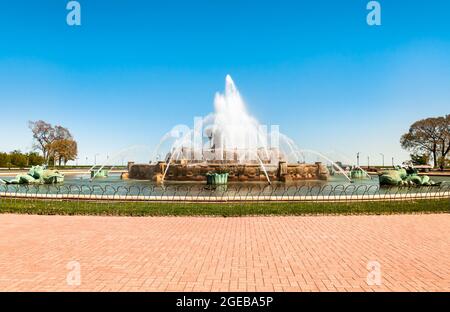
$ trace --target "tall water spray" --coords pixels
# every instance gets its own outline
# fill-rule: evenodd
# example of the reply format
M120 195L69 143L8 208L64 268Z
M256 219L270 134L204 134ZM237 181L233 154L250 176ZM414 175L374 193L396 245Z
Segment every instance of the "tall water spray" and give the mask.
M271 159L269 144L270 136L267 132L267 127L260 125L258 121L248 113L245 103L230 75L227 75L225 80L225 93L215 93L214 104L214 113L210 114L205 117L201 118L201 129L185 129L179 126L171 131L164 135L155 151L153 158L159 152L159 148L167 141L175 138L175 142L171 145L170 154L166 159L166 162L170 156L173 159L191 159L197 161L219 160L223 159L236 160L241 163L251 161L258 163L263 159L266 162ZM277 151L278 146L274 146Z
M252 150L256 151L259 148L267 148L267 135L256 119L251 116L247 111L246 106L234 82L231 77L226 75L225 94L216 93L214 103L215 111L212 125L208 128L209 134L212 134L212 144L215 148L227 150L248 151Z

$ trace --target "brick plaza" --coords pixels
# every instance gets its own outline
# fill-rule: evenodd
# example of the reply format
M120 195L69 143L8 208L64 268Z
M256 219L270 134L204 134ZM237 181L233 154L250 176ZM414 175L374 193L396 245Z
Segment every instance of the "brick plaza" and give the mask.
M450 214L429 215L356 216L248 217L229 218L215 217L107 217L85 216L39 216L2 214L0 218L0 290L5 291L450 291ZM381 285L369 285L367 279L370 269L367 264L373 260L380 264ZM68 283L68 275L74 270L70 263L79 264L79 283Z

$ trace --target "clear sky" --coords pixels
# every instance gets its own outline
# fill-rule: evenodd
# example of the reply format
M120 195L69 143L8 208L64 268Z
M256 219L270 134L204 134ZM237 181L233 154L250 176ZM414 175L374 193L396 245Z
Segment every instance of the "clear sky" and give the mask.
M400 149L399 138L415 120L450 113L450 0L411 1L399 0L382 0L382 27L369 27L366 22L366 0L252 1L239 0L169 1L81 0L81 27L69 27L66 23L66 0L17 1L0 0L0 150L31 150L31 134L27 127L27 121L41 119L68 127L79 143L80 164L88 157L90 163L97 152L99 161L130 145L155 146L163 134L177 124L193 125L193 116L203 116L212 111L214 92L223 90L226 73L231 75L246 100L249 110L261 123L278 125L302 147L327 153L336 151L353 157L359 151L365 165L368 154L374 163L382 162L379 153L385 153L387 164L392 156L404 161L409 155Z

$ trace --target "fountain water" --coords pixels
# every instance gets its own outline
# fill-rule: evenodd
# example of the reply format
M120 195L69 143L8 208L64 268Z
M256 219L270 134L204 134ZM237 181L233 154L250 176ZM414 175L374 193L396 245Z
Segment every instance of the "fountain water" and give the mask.
M100 168L95 170L91 177L91 181L95 179L102 171L104 168L110 166L108 172L112 170L115 166L116 168L117 163L113 163L118 160L120 158L126 156L130 157L128 154L132 151L139 149L151 150L147 146L143 145L134 145L122 149L110 157L109 157L107 161L101 165L95 165L90 168L88 172L90 174L92 173L91 172L95 167L100 166L98 167Z
M345 171L345 170L338 165L333 161L321 153L316 151L311 150L307 150L303 149L302 151L311 153L316 155L324 159L330 163L341 173L346 177L349 182L352 182L352 180Z
M129 176L153 176L155 180L163 182L171 171L170 178L177 180L177 176L183 181L191 179L197 181L204 178L207 171L235 169L238 173L230 174L230 178L242 181L261 181L263 176L267 183L271 182L270 176L279 178L284 181L302 179L326 178L327 170L325 166L320 163L311 164L299 163L299 159L304 158L303 151L299 149L292 139L278 132L278 127L272 127L270 132L253 117L248 113L245 103L231 77L227 75L225 81L225 93L216 93L214 100L215 112L197 120L200 126L195 125L193 130L185 126L177 126L163 136L157 146L153 154L152 159L161 154L160 147L171 140L175 141L171 146L164 161L152 162L148 165L136 165L135 169L136 173ZM287 164L286 156L289 152L295 156L297 162L293 164ZM340 172L344 171L320 153L322 158L332 163ZM286 144L287 150L283 149L279 146L280 141ZM281 176L291 175L289 179L285 179ZM175 173L170 170L174 166ZM147 173L139 172L146 169Z

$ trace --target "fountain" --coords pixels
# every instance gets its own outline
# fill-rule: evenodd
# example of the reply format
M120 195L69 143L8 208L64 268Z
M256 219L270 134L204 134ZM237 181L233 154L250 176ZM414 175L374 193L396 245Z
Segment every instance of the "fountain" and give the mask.
M145 164L128 163L128 178L150 180L161 183L165 181L206 181L215 174L226 174L229 181L252 182L266 182L279 181L286 182L302 180L327 180L329 175L326 165L319 161L312 163L305 163L304 152L311 152L316 156L330 162L337 171L344 174L349 179L345 172L336 164L322 154L312 151L299 149L293 140L278 131L278 126L272 126L270 132L247 112L246 106L236 86L231 77L227 74L224 94L217 93L214 100L215 112L203 118L197 118L193 129L183 126L178 126L165 134L159 143L153 155L154 159L162 154L166 154L165 158ZM175 139L166 153L161 153L160 148L165 143L171 139Z

